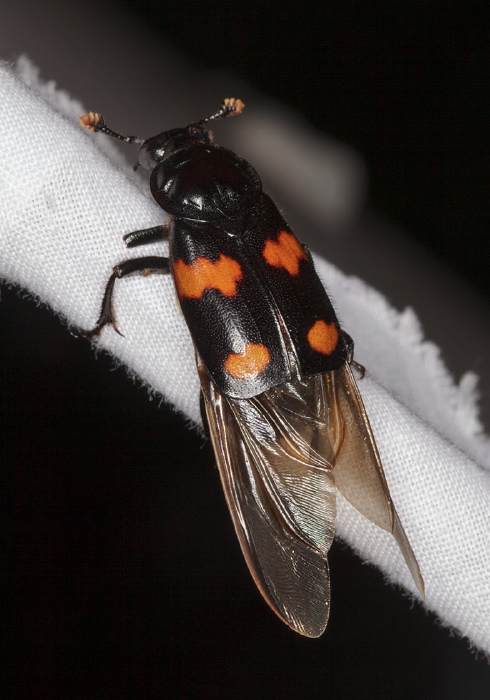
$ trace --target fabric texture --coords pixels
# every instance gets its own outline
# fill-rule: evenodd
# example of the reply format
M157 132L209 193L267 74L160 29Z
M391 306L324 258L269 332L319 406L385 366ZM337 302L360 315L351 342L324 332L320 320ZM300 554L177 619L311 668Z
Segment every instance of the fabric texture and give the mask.
M356 339L356 359L370 370L359 384L379 447L393 499L418 559L426 584L425 606L479 648L490 651L490 443L481 430L475 398L476 377L468 372L457 387L442 363L437 346L425 341L413 311L396 312L381 295L356 278L348 278L324 260L316 259L317 268L333 299L342 324ZM112 266L124 258L141 256L141 250L127 251L122 241L122 234L162 223L164 215L149 194L148 188L119 154L110 139L81 130L76 117L86 110L50 83L40 83L33 68L23 60L15 66L0 66L2 168L0 172L2 207L0 227L0 277L28 291L71 324L90 329L98 315L103 290ZM175 293L170 276L134 277L116 285L115 303L121 336L107 328L96 342L155 392L160 394L193 423L199 423L199 389L191 340L175 300ZM417 599L418 595L393 538L370 523L339 496L338 533L363 559L380 567L390 582L400 585ZM166 255L165 242L145 247L145 254Z

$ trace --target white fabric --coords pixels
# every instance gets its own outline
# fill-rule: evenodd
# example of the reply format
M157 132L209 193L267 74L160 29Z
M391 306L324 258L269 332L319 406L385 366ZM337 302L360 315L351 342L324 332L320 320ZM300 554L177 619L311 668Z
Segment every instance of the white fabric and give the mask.
M468 637L475 646L490 651L490 445L481 432L474 395L475 377L468 373L456 387L439 359L438 348L422 340L417 320L411 311L399 314L378 294L358 279L348 278L323 260L317 260L318 271L328 287L345 328L356 338L356 358L369 368L369 375L360 384L395 503L420 563L426 584L426 605L445 623ZM136 175L123 162L110 139L80 129L76 116L86 110L49 84L40 84L28 64L17 66L24 83L9 66L0 66L1 154L0 276L26 289L71 323L90 329L98 315L102 293L112 266L126 257L142 255L140 251L127 252L121 239L124 233L162 223L162 213ZM170 277L131 278L116 285L115 302L122 337L107 328L97 344L110 352L132 372L194 422L199 422L198 387L191 341L177 306ZM369 523L344 501L339 498L338 534L364 559L378 565L390 580L418 596L393 538ZM166 243L145 248L145 254L165 254Z

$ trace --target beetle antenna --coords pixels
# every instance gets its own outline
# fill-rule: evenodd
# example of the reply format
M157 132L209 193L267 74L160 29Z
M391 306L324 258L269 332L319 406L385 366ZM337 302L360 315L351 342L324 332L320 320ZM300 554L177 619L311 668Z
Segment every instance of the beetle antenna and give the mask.
M207 122L241 114L245 106L243 101L237 98L225 98L222 102L220 109L213 114L208 116L197 122L191 124L188 126L200 126Z
M124 136L113 130L105 124L104 118L101 114L93 112L87 112L87 113L79 117L80 124L85 128L91 131L104 133L115 138L123 141L128 144L139 143L144 143L144 139L137 136Z

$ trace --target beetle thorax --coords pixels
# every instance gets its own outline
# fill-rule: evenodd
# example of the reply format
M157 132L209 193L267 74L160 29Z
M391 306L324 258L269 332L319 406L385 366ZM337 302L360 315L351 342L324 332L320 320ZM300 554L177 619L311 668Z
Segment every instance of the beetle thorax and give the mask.
M208 144L194 144L177 151L156 166L151 175L151 190L154 197L161 207L171 215L192 220L215 221L238 217L250 208L261 192L262 188L259 176L250 164L229 150Z

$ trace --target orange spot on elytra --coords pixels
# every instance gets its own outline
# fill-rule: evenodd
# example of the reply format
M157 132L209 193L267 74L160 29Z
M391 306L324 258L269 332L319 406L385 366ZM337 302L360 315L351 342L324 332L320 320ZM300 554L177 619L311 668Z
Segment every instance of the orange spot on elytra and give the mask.
M230 297L235 296L237 292L237 284L243 277L242 269L237 261L227 256L221 254L218 260L214 262L205 257L198 257L193 264L187 264L179 258L174 265L174 277L179 297L200 299L206 289L217 289L224 295Z
M314 350L326 355L330 355L337 347L339 337L339 333L334 322L329 324L322 320L318 320L313 325L307 335L307 338L310 345Z
M238 354L230 353L227 357L224 364L225 370L236 379L245 380L249 380L254 378L265 370L270 361L270 353L266 346L261 344L247 343L243 352Z
M296 276L299 274L299 264L301 260L307 260L308 257L303 247L292 233L285 231L281 231L278 236L277 241L267 240L263 250L263 256L268 264L286 269L289 274Z

